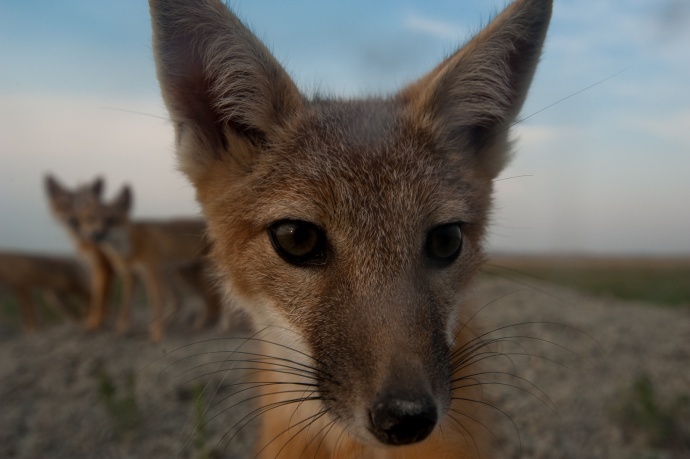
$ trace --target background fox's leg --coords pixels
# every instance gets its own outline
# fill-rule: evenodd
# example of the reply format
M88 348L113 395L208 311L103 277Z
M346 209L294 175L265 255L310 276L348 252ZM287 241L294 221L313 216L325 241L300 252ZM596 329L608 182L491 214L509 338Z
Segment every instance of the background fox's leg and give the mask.
M89 307L89 311L86 322L86 328L89 330L95 330L102 327L107 311L107 305L109 293L112 285L113 273L112 269L103 255L99 254L91 257L89 261L90 265L91 279L91 299Z
M222 295L205 270L199 271L200 283L199 290L203 298L205 307L203 312L199 317L195 325L199 328L211 325L218 321L220 314L222 302Z
M221 295L213 284L206 271L206 264L200 261L183 265L178 271L179 274L184 280L202 299L204 303L204 310L198 313L194 325L194 329L199 329L216 322L219 317L221 305Z
M122 266L117 268L120 274L121 284L121 294L118 318L116 327L118 332L123 333L129 329L131 321L131 305L133 300L134 278L133 272L124 266Z
M182 284L183 277L182 277L178 269L166 270L162 279L164 282L166 305L163 305L168 312L166 315L165 319L168 323L172 321L177 317L178 317L184 303L185 293Z
M23 327L25 332L35 332L38 328L38 323L36 307L30 288L21 288L15 291L16 297L19 303L23 322Z
M88 314L91 297L91 292L89 287L81 284L75 287L74 291L65 296L68 296L68 300L72 310L76 313L78 321L82 320ZM111 274L108 288L105 289L109 298L112 292L111 290L113 277Z
M147 295L147 299L151 312L151 316L149 330L149 334L151 341L158 342L163 338L164 330L164 304L165 300L164 283L164 274L154 268L143 270L143 277L146 288Z
M73 321L79 321L80 315L74 304L70 300L69 296L65 291L46 290L43 294L46 304L59 314L65 316Z
M94 330L100 327L98 316L99 316L99 311L103 306L101 305L102 289L102 279L94 266L94 263L91 263L90 276L91 297L88 309L85 325L88 330Z

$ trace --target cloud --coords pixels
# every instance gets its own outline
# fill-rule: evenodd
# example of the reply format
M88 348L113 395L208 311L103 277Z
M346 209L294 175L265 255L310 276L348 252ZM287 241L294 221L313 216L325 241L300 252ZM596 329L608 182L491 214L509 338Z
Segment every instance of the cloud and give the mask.
M688 26L690 23L690 3L686 0L665 0L658 4L657 9L652 17L656 23L656 31L660 40L672 40L683 36L688 37Z
M554 142L568 142L582 135L582 128L578 126L568 126L564 125L558 126L539 125L519 124L513 128L512 133L517 145L521 148L532 150L537 149Z
M456 24L441 20L429 18L415 13L409 13L405 18L404 24L407 29L427 34L443 40L459 40L462 36L462 28Z
M681 110L657 116L647 116L641 115L628 117L624 122L634 130L645 132L666 144L675 144L679 149L687 153L690 149L690 135L687 130L690 125L690 110Z
M108 196L112 196L124 183L132 184L135 194L135 216L159 217L199 214L192 188L176 169L172 145L173 133L170 123L156 116L165 117L160 100L129 100L104 98L49 96L19 94L9 96L0 94L0 171L0 247L10 246L48 250L65 250L65 239L59 235L59 230L49 217L42 186L43 175L49 172L54 173L67 185L73 186L99 175L106 178ZM145 113L153 116L106 108L113 107Z

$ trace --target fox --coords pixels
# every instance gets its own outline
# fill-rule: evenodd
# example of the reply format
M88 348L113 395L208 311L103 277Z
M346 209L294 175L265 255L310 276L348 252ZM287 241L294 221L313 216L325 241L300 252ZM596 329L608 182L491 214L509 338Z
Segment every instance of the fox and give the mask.
M253 458L456 458L493 457L493 443L478 381L486 348L467 322L470 283L486 259L484 243L491 210L493 182L512 155L510 129L523 105L543 48L552 10L552 0L514 0L470 40L426 74L391 95L354 99L304 95L265 45L219 0L149 0L156 72L174 130L174 146L180 168L193 185L207 223L215 269L227 295L248 313L257 332L253 339L259 350L242 354L253 372L260 425Z
M113 286L115 276L114 271L105 254L91 238L83 237L79 230L80 219L91 219L91 214L84 214L83 210L93 199L100 199L105 184L102 178L95 178L93 182L80 185L72 189L67 188L52 175L48 174L44 178L44 187L51 213L67 233L74 245L80 258L86 263L89 274L89 299L88 311L84 323L86 330L93 331L102 328L107 314L108 303Z
M163 220L132 220L133 191L125 184L112 202L106 203L93 187L87 187L82 199L72 215L78 238L95 244L121 279L122 293L117 327L120 332L125 332L129 329L135 276L140 276L145 287L152 314L149 335L152 341L159 342L163 338L166 318L165 306L169 299L177 306L180 300L172 286L172 276L184 280L201 295L206 306L203 314L198 316L196 328L215 322L219 315L221 300L211 279L207 277L205 255L209 249L205 234L206 225L203 220L195 218Z
M0 284L12 293L19 303L23 327L26 332L34 332L38 330L38 315L34 298L35 294L42 294L49 304L72 320L76 321L80 319L83 311L90 298L90 294L86 270L77 260L69 257L42 254L11 251L12 252L0 252Z

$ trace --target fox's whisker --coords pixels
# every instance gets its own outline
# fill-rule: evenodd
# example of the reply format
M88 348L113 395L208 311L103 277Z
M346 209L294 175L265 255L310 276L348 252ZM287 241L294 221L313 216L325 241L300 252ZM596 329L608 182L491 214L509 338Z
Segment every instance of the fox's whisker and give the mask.
M335 419L323 424L321 428L314 434L310 440L306 443L300 456L304 456L306 453L306 451L317 438L320 438L319 442L316 447L314 451L314 456L318 458L318 453L326 438L336 424L337 421Z
M494 179L493 181L494 183L507 180L511 180L519 178L529 178L534 177L534 175L528 174L522 174L524 175L520 175L508 177L503 177L498 179Z
M265 354L233 351L210 351L202 353L194 354L179 359L173 363L167 366L159 372L159 375L189 360L196 359L200 357L216 355L217 354L227 354L229 358L203 364L204 365L227 363L237 363L244 362L280 366L311 374L316 374L320 373L324 377L330 377L330 375L320 368L297 361L282 357L278 357ZM239 358L239 356L254 356L254 359L246 358ZM189 369L179 374L183 374L189 371ZM237 359L232 357L237 355Z
M580 354L565 346L553 341L529 335L512 335L502 336L495 338L485 339L495 333L515 328L529 326L552 326L572 330L587 337L601 349L601 346L592 336L580 329L563 323L544 321L526 321L518 323L503 326L492 329L469 341L454 351L452 358L456 358L460 354L464 354L470 352L478 346L484 347L502 340L508 341L512 339L522 339L530 341L542 342L560 349L591 365L595 366L595 363Z
M245 415L238 421L219 439L218 444L225 442L229 444L232 440L241 430L258 417L272 410L297 403L300 403L310 401L321 401L324 399L320 396L315 396L311 397L303 397L275 402L258 407ZM302 392L300 391L285 391L283 392L269 393L263 394L246 400L244 401L270 395L277 395L294 392ZM235 432L229 439L225 440L228 434L233 431L234 429ZM236 407L234 405L225 409L224 411L230 409ZM239 429L236 428L240 425Z
M137 375L153 365L164 359L169 358L175 354L185 350L193 348L195 346L200 346L213 342L217 342L240 341L239 345L235 347L234 351L227 351L229 352L233 352L239 349L248 342L247 341L264 331L264 329L259 329L253 333L250 337L239 338L212 338L191 342L176 348L171 351L166 352L157 358L152 360L137 371ZM171 363L158 372L158 381L163 373L170 367L175 365L180 359ZM206 352L201 352L203 353L191 354L194 355L202 355Z
M308 416L299 422L293 423L292 420L288 423L288 427L278 434L263 447L257 454L258 455L272 443L292 429L302 424L305 424L295 433L288 439L278 451L277 456L279 456L288 444L298 437L303 432L311 427L312 424L324 416L328 411L324 409L322 409L315 414Z
M522 441L519 430L516 423L508 413L490 403L484 401L458 397L453 397L454 400L474 404L478 404L484 407L490 408L493 411L498 413L510 422L518 440L520 452L522 449ZM476 422L488 432L496 438L492 430L482 423L468 415L468 414L452 407L449 411L450 411Z
M214 407L219 407L219 410L210 418L205 423L209 423L214 419L228 411L235 409L241 405L255 402L267 397L291 394L304 394L304 389L297 389L293 390L281 390L269 392L264 392L244 398L227 406L221 406L222 403L232 398L230 395L214 403ZM273 409L286 404L288 405L304 401L325 400L326 398L322 395L314 395L316 396L301 397L270 403L266 405L261 405L250 412L237 422L233 427L240 423L248 416L258 413L263 413L262 409ZM257 388L271 386L275 386L275 384L259 384L258 386L245 389L237 393Z
M451 388L452 391L475 387L481 387L494 385L495 386L509 387L524 392L528 394L548 408L555 414L559 414L557 409L554 403L540 388L530 381L515 375L509 375L515 378L527 383L539 392L539 396L531 391L520 386L519 385L496 381L490 381L471 379L469 381L476 381L469 384L457 385L452 385ZM461 379L453 382L459 382L464 379Z
M532 113L513 122L507 129L509 129L533 117L540 113L549 109L569 99L589 90L606 82L617 77L628 70L629 70L629 67L626 67L613 74L599 80L591 84L552 103Z
M513 283L524 286L530 289L538 292L553 299L562 304L565 304L569 306L576 307L577 305L571 301L546 290L540 287L517 278L508 276L498 272L494 269L493 271L485 268L485 272L494 276L502 278L510 281ZM514 272L520 274L525 274L520 271L510 268L487 264L487 268L497 268L508 271ZM530 275L532 277L541 280L538 276Z
M282 373L288 375L311 377L322 377L324 376L310 370L306 370L302 368L271 362L253 360L238 359L229 361L238 364L245 364L254 366L233 366L232 369L221 369L208 373L202 374L205 376L236 370L240 371L245 370L250 370L267 371L275 373ZM175 378L179 378L196 370L210 366L226 363L228 360L217 361L209 362L193 366L175 375Z
M222 411L217 413L210 418L206 417L212 410L223 402L244 392L258 389L259 388L265 386L273 385L273 383L263 383L249 382L247 383L240 383L228 385L225 388L248 384L247 387L237 390L219 400L210 400L204 410L202 415L189 430L184 441L180 446L180 450L178 457L182 454L182 452L193 438L195 432L209 425L224 412ZM242 403L238 403L234 408ZM201 393L198 397L202 397Z
M300 373L291 372L283 370L269 369L261 367L244 367L237 369L246 370L250 370L256 372L287 375L301 377L305 377L305 375ZM208 371L199 375L195 376L184 381L181 385L186 385L190 383L204 379L210 376L219 374L223 375L227 374L228 370L224 369L219 370Z
M477 443L471 433L463 423L458 420L452 413L456 413L456 409L447 413L448 418L452 420L457 427L467 446L472 448L476 451L481 458L481 452ZM470 442L472 443L470 446Z
M501 300L518 293L525 289L519 289L504 294L497 297L487 302L480 308L476 311L465 321L460 329L455 333L453 341L450 347L453 348L458 338L476 318L490 306L496 303Z
M211 343L224 343L238 341L242 343L232 350L220 351L216 352L242 353L246 351L238 351L244 346L253 342L274 346L294 353L301 356L305 357L309 360L324 365L319 361L309 354L282 343L278 343L267 339L255 337L260 333L265 332L267 327L253 334L255 336L237 338L229 337L224 337L210 338L196 341L180 347L172 351L157 359L158 361L162 358L171 356L173 354L197 345L203 345ZM248 354L269 358L282 359L284 357L278 357L268 354L264 354L252 352ZM204 351L201 355L206 354ZM168 366L176 364L174 363Z

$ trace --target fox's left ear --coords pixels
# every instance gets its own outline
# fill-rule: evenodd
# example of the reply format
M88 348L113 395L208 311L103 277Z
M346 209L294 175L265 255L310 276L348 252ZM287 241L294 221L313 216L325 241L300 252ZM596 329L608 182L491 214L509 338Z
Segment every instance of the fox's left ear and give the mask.
M104 181L102 177L96 177L93 182L89 185L94 195L100 199L101 198L104 186Z
M119 194L115 197L112 205L116 207L120 212L127 213L131 210L133 202L133 198L131 189L128 185L124 185Z
M431 72L402 91L398 96L411 107L416 117L429 121L442 149L449 151L469 151L475 155L476 166L488 177L494 178L506 164L509 155L508 130L521 108L526 96L541 53L552 11L552 0L516 0L462 48L449 57Z
M220 0L149 0L152 22L154 51L158 76L163 96L175 126L177 138L177 151L181 169L195 182L202 177L211 161L231 159L230 164L239 165L239 169L250 167L253 157L272 136L303 104L302 96L286 72L262 43Z
M51 174L47 174L44 178L44 185L47 195L51 198L56 198L59 196L63 196L67 194L66 190L58 180Z

